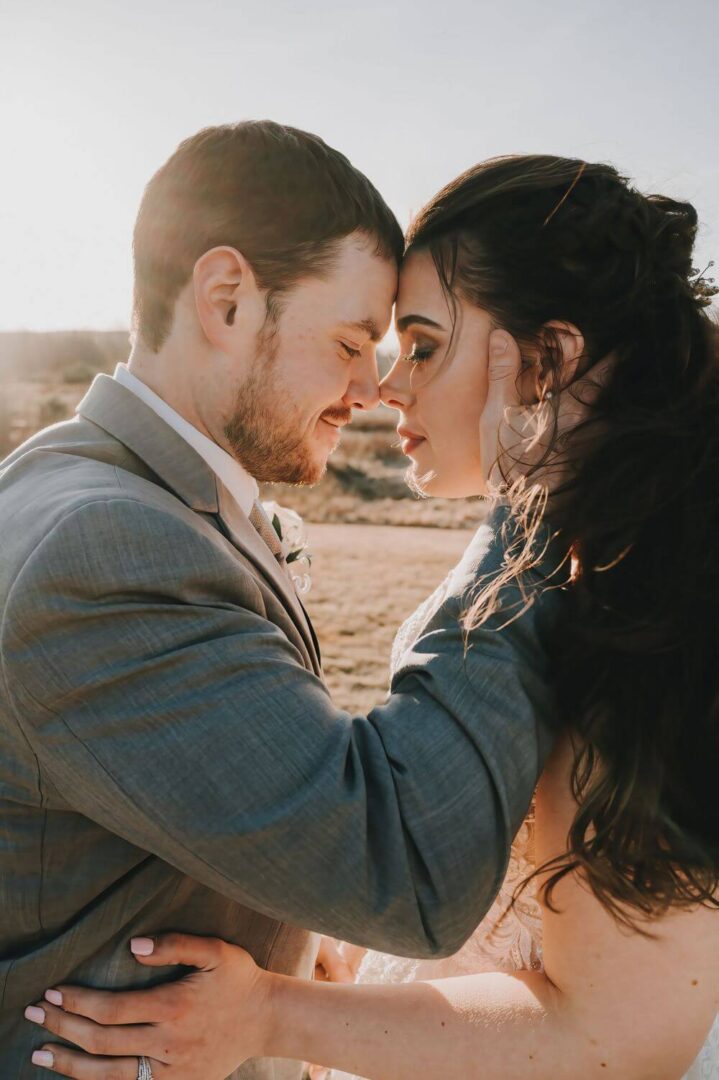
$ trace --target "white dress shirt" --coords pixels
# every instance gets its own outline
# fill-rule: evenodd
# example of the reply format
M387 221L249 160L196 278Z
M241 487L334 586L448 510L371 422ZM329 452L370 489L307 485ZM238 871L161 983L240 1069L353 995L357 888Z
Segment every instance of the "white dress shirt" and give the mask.
M259 496L259 489L256 481L231 455L193 426L136 376L130 372L126 364L118 364L113 377L126 388L132 392L158 415L199 454L213 471L245 514L249 516L255 501Z

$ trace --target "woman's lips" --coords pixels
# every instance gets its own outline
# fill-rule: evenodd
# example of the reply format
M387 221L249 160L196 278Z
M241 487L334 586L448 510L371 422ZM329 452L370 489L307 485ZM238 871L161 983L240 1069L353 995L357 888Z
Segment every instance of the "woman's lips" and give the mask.
M402 451L405 456L411 456L422 443L426 441L426 438L406 428L401 427L396 430L402 441L401 446Z

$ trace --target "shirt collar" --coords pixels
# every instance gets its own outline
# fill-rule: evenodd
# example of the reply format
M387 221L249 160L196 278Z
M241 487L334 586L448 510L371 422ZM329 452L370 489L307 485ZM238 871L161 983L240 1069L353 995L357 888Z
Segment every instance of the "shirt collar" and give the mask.
M150 408L198 453L221 481L244 513L249 517L254 501L259 497L259 489L256 481L231 455L192 425L165 401L129 370L126 364L118 364L114 373L115 380L133 393Z

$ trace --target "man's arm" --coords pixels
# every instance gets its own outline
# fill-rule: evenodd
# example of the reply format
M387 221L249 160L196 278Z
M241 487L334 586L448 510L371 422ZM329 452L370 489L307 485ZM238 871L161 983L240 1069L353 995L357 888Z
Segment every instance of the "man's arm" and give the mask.
M266 914L395 953L434 955L451 953L468 937L490 904L505 870L510 843L526 811L551 740L552 706L537 621L542 603L499 633L487 627L472 632L468 652L459 622L463 596L450 596L397 674L388 701L365 716L352 716L335 708L322 682L303 667L294 646L264 614L260 590L219 544L171 514L125 498L88 503L64 519L31 555L14 585L3 620L2 656L7 687L15 714L47 775L73 808L223 894ZM467 560L467 579L495 568L502 554L496 542L483 551L478 543Z

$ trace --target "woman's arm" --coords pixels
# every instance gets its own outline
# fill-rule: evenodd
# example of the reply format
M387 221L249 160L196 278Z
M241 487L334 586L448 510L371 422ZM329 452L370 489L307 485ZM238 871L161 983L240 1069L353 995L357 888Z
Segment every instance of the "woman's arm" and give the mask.
M559 1016L551 985L541 974L524 972L516 976L497 974L461 977L402 985L353 986L308 982L283 976L270 976L270 1008L263 1039L263 1054L292 1058L304 1055L323 1064L377 1080L447 1080L448 1076L494 1080L528 1076L577 1079L576 1065L559 1072L552 1042L557 1037Z
M260 971L243 951L221 943L189 938L159 939L154 955L142 961L157 966L183 962L203 969L190 979L139 993L116 994L66 990L64 1007L112 1025L154 1021L147 1029L105 1028L48 1007L48 1027L96 1054L145 1054L168 1066L167 1079L218 1080L227 1074L220 1069L254 1055L307 1059L378 1080L445 1080L449 1074L468 1080L505 1080L509 1077L560 1080L611 1076L635 1080L677 1080L696 1056L719 1008L719 911L701 909L673 913L651 924L652 938L620 929L575 874L561 883L554 894L560 912L543 911L546 974L525 972L514 975L488 974L406 985L352 986L309 982ZM549 763L538 789L536 833L538 862L562 850L574 809L569 788L569 749L561 746ZM70 1059L81 1056L57 1049L56 1068L70 1077L103 1077ZM147 1012L157 998L161 1012Z
M397 986L346 986L310 983L271 975L270 1010L262 1052L283 1058L305 1055L324 1064L378 1080L443 1080L452 1075L468 1080L505 1080L509 1077L560 1080L620 1077L625 1080L679 1080L697 1054L718 1010L716 930L701 917L694 933L688 917L684 928L669 930L663 942L670 955L662 956L662 944L655 944L652 958L636 966L636 956L621 961L606 981L587 964L574 981L585 985L562 993L543 973L488 974ZM576 958L581 966L588 960L586 950ZM598 939L588 947L604 948ZM686 966L693 951L696 964Z
M294 1057L299 1051L320 1062L377 1080L444 1080L450 1072L462 1077L495 1080L524 1076L556 1080L613 1076L674 1080L683 1074L697 1054L719 1008L719 911L675 912L647 927L654 937L625 931L605 911L576 874L562 883L554 893L559 912L543 909L545 973L490 974L397 986L348 986L309 984L279 976L269 976L271 1010L266 1045L271 1055ZM568 786L572 759L566 742L551 758L537 792L536 844L539 865L562 848L576 808Z

